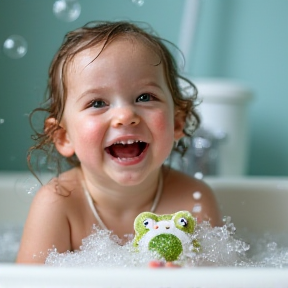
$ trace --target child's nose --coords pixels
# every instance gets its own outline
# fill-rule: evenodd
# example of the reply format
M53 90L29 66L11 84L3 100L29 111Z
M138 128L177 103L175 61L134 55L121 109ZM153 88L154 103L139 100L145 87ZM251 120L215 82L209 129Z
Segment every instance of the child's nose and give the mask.
M114 115L113 116L112 125L113 127L126 126L132 125L134 126L139 124L140 120L140 118L131 106L127 105L127 106L118 108L113 111Z

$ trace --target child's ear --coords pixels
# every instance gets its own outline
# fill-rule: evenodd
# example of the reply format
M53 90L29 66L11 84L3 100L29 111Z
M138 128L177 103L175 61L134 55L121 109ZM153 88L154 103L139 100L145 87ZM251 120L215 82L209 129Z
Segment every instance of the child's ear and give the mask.
M74 155L74 148L71 141L70 140L66 130L63 126L61 126L55 118L47 118L45 122L45 132L52 135L50 135L52 141L53 141L56 148L59 153L65 157L70 157Z
M183 131L185 126L186 120L186 115L184 112L184 111L178 109L175 111L174 122L174 140L176 141L180 139L185 135Z

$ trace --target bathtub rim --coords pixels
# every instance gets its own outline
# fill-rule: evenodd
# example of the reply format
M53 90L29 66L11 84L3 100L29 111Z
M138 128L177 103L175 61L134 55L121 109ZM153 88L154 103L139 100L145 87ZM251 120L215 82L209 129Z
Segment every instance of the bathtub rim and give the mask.
M231 267L227 268L217 267L204 267L173 269L125 268L95 268L91 267L87 268L65 267L57 267L15 264L0 264L0 273L1 285L9 287L27 287L87 287L95 287L95 284L100 287L111 287L111 285L121 286L135 288L135 284L141 279L141 287L176 287L197 287L205 285L206 288L227 287L231 288L231 283L234 283L233 287L243 287L250 288L259 287L266 288L275 287L281 285L287 285L288 281L288 268L241 268Z
M216 184L221 183L224 181L228 184L243 182L244 181L250 183L250 184L254 182L257 183L266 183L271 182L275 183L279 181L282 182L288 181L288 176L282 176L252 175L227 176L223 176L219 175L220 176L204 176L202 180L205 182L210 183ZM13 183L18 179L21 178L31 177L37 182L38 180L33 176L31 172L26 170L22 171L8 171L4 170L0 172L0 188L3 183L5 185ZM49 180L56 176L49 173L43 173L39 176L41 180Z

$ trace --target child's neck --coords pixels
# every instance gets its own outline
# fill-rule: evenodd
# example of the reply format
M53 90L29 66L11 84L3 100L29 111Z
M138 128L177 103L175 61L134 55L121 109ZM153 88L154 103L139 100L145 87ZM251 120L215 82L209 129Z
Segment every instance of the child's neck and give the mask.
M156 208L162 192L162 172L160 168L159 173L155 173L151 179L140 185L129 187L121 187L118 189L114 186L105 185L105 187L85 179L85 175L83 173L83 184L89 199L90 197L90 207L99 225L112 231L118 230L117 236L121 234L121 231L125 231L124 234L133 232L133 224L134 220L139 213L146 211L154 212Z

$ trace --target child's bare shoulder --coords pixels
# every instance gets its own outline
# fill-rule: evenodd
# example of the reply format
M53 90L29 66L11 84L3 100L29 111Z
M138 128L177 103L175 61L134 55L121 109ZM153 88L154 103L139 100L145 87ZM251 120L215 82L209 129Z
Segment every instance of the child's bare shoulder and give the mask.
M55 204L56 203L66 203L73 200L77 194L81 189L81 182L77 173L77 169L73 169L53 178L41 187L37 193L36 193L34 201L38 202L45 202L46 204L51 203Z
M166 205L170 205L167 202L173 203L173 209L182 210L187 210L193 213L193 209L197 209L199 215L199 219L210 219L213 226L220 224L220 213L218 207L217 201L214 194L212 188L203 181L192 177L181 172L177 171L170 169L172 170L167 171L167 175L166 180L163 184L166 186L167 200Z
M41 187L33 199L26 221L23 234L21 246L17 262L33 261L27 255L36 251L46 251L54 245L60 251L66 251L72 249L76 249L81 243L82 236L86 234L81 230L82 226L78 224L79 220L75 225L75 219L86 210L80 204L84 202L78 201L81 190L77 190L77 185L78 181L74 170L61 174L58 178L53 178L46 184ZM74 230L79 231L80 236L72 238L71 229L71 222ZM74 209L79 206L83 208L80 209ZM42 258L38 261L42 262ZM80 221L82 225L84 223Z
M179 171L173 170L174 169L170 169L166 171L167 175L167 179L166 182L167 186L175 188L177 188L177 191L181 190L182 192L180 193L189 193L190 196L192 191L193 192L198 191L208 195L212 193L210 186L203 181L190 176Z

